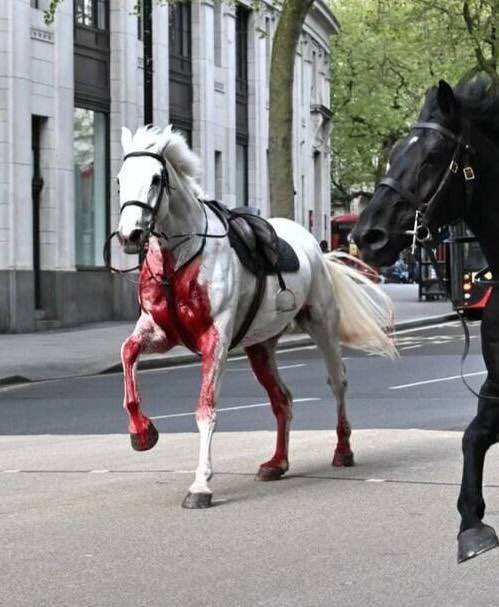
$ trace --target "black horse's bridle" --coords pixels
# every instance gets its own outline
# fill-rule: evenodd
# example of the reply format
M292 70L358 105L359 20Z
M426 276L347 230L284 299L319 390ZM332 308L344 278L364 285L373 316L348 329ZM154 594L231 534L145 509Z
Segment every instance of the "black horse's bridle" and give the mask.
M413 206L415 210L415 218L414 229L405 231L404 234L413 236L413 251L417 242L423 247L433 267L441 288L446 292L461 323L464 334L464 346L461 358L461 379L468 390L476 397L491 400L498 401L499 397L488 396L477 393L466 380L464 374L464 364L468 355L470 346L470 338L469 331L464 314L453 298L449 287L435 254L436 244L430 225L431 213L453 178L459 174L460 165L462 166L465 188L463 220L467 215L470 209L473 195L473 183L475 179L475 173L471 165L471 156L476 153L470 143L468 122L463 124L462 134L458 135L436 122L419 122L412 129L433 129L455 142L456 146L450 163L434 193L427 202L419 200L417 196L396 180L388 177L381 180L379 185L388 187L395 191Z
M412 130L419 129L430 129L436 131L455 142L455 147L451 161L434 193L427 202L420 200L417 196L398 181L390 177L386 177L380 181L378 185L388 187L395 191L413 206L415 210L415 222L413 230L406 230L404 234L413 236L413 248L416 243L429 242L432 238L432 234L429 226L431 215L438 202L453 178L459 174L460 165L462 165L465 184L464 217L471 206L472 194L472 183L476 177L471 164L471 157L475 152L470 143L469 132L469 124L463 121L462 132L458 135L449 129L436 122L420 122L415 124Z

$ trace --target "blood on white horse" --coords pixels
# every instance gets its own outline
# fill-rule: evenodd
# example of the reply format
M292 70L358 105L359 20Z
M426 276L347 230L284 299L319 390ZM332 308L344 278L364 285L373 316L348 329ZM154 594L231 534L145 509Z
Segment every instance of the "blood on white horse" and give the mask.
M196 410L196 421L200 434L199 460L194 481L183 503L186 508L209 507L211 500L210 479L212 475L211 443L216 421L216 406L222 373L232 339L244 321L256 287L256 279L241 263L226 237L225 227L215 213L201 203L202 192L197 180L201 164L181 135L168 128L142 127L133 135L125 128L122 137L125 159L119 174L121 209L118 235L125 251L131 253L146 250L139 277L138 296L141 314L133 333L123 344L122 355L124 374L124 406L129 416L129 428L134 449L145 450L154 446L159 436L152 423L141 411L136 375L137 359L141 353L165 351L182 343L200 352L202 359L202 382ZM280 288L276 275L267 276L264 294L258 311L242 341L256 378L266 390L277 422L277 439L274 455L259 467L258 478L262 480L279 479L289 468L288 452L290 424L292 417L292 397L279 375L275 359L275 350L279 337L293 319L311 336L323 353L330 383L337 403L337 443L332 465L344 466L353 465L345 398L346 382L340 341L352 347L389 356L397 354L392 341L385 332L392 320L391 303L384 293L360 273L331 256L325 258L313 236L299 224L286 219L270 219L277 233L293 247L299 260L299 272L284 274L286 285L294 296L295 309L283 311L275 304Z

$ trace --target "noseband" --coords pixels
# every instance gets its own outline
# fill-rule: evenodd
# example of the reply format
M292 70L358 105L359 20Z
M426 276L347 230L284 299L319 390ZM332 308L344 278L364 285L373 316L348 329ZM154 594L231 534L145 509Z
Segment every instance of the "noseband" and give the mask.
M379 182L378 186L386 186L397 192L415 208L415 222L413 230L404 231L404 234L413 236L413 250L416 242L421 243L431 240L432 236L429 226L429 218L438 201L453 177L458 175L460 164L462 164L465 183L465 198L464 205L465 217L471 204L472 196L472 183L475 178L474 171L470 164L470 157L475 153L469 141L469 126L465 122L462 134L457 135L449 129L435 122L421 122L414 125L413 129L430 129L438 132L455 142L456 146L450 163L434 193L427 202L421 200L398 181L387 176Z

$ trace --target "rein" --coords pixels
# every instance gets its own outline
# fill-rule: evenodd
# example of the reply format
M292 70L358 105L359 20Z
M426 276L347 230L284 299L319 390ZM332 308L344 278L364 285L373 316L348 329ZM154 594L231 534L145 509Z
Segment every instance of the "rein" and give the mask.
M464 313L458 306L451 293L449 284L444 275L435 255L436 241L429 226L432 211L453 178L458 175L461 162L465 188L464 211L465 218L471 206L473 194L473 183L475 179L475 174L471 164L471 156L476 153L469 141L469 124L465 123L462 135L457 135L445 127L435 122L420 122L415 125L413 129L431 129L436 131L455 142L456 146L450 163L435 192L426 203L396 180L388 177L381 180L379 184L390 188L398 193L415 207L415 221L413 230L404 231L404 234L413 236L411 251L414 252L416 244L420 244L423 248L431 263L441 288L445 291L458 317L462 327L464 336L464 346L460 362L460 375L463 383L470 393L476 397L491 400L499 401L499 397L483 395L476 392L469 384L464 375L464 365L469 353L470 345L470 337L469 328ZM497 286L499 282L491 281L489 286Z

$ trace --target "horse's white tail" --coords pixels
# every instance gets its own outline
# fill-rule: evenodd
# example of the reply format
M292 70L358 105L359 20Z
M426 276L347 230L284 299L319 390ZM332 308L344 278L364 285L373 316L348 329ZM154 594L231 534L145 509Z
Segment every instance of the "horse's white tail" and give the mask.
M397 356L397 351L393 341L387 334L393 326L393 308L391 300L381 289L362 273L347 265L342 261L343 255L339 257L333 252L324 256L325 261L331 280L340 314L339 334L341 342L349 347L393 358Z

